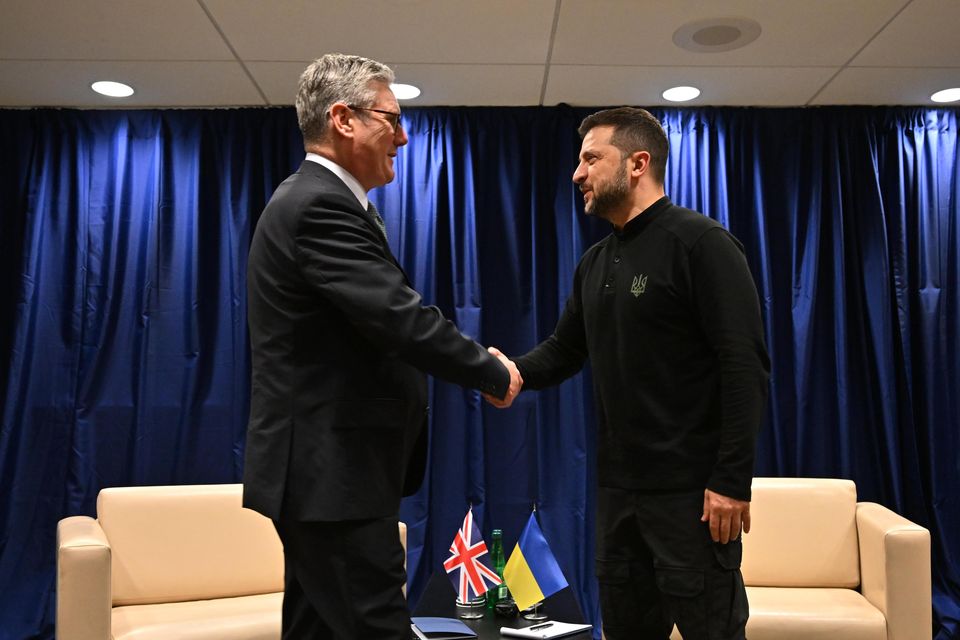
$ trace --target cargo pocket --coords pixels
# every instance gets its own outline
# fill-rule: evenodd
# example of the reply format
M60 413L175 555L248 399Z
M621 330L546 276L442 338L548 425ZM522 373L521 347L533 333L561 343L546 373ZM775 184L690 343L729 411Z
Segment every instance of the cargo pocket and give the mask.
M609 561L597 560L595 564L595 570L598 582L603 626L612 631L629 628L632 621L631 613L635 608L634 596L630 578L629 565L624 561Z
M736 540L732 540L726 544L714 543L713 547L716 558L719 564L723 569L730 570L736 570L740 568L742 560L742 537L738 537Z
M749 606L740 569L742 558L742 542L740 538L724 545L718 543L714 545L714 551L720 569L710 572L708 590L710 594L710 618L725 638L744 638L746 624L749 614Z
M705 576L702 570L682 568L656 568L657 584L668 612L683 636L691 638L707 638L705 632L707 623L705 590Z
M692 598L702 594L704 587L704 575L703 570L674 568L657 568L656 573L658 587L662 594L684 598Z

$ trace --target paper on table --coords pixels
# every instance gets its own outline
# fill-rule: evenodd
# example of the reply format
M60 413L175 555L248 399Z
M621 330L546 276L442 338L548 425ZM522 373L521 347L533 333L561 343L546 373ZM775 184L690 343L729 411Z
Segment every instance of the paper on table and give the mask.
M577 624L551 621L534 625L529 627L517 629L505 627L501 627L500 635L509 637L542 639L559 638L592 629L592 625L588 624Z

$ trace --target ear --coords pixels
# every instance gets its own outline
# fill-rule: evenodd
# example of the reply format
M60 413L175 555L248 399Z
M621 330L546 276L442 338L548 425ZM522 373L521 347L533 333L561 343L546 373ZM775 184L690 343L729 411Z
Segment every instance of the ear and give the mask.
M645 151L637 151L632 153L630 157L633 161L633 168L631 172L631 177L638 178L647 173L649 169L651 156L649 152Z
M351 109L343 103L337 102L330 108L330 128L343 137L352 138L354 133L353 119L355 115Z

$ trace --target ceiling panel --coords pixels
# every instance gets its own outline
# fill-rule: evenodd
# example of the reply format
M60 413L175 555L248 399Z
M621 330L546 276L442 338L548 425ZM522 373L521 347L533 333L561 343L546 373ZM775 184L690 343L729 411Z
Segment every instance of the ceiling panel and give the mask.
M341 0L204 0L215 19L243 59L261 61L311 60L327 52L336 51L396 62L434 63L529 64L546 62L555 0L384 0L353 1Z
M197 0L85 0L81 2L58 0L1 0L0 5L0 59L148 60L233 60L233 56Z
M544 101L548 105L564 102L577 106L626 105L655 106L665 105L674 106L734 105L776 106L802 105L821 88L834 72L827 68L779 68L671 67L555 66L551 68ZM702 92L698 99L680 104L666 101L660 95L665 89L680 85L691 85L700 88Z
M71 106L89 108L130 108L164 106L220 106L265 105L264 101L237 62L152 62L58 61L29 62L0 60L0 92L5 106ZM137 93L120 101L94 93L89 87L92 82L104 78L121 79L134 87Z
M664 104L659 93L668 86L685 83L698 85L704 92L692 105L805 105L816 95L816 103L928 104L930 92L960 84L960 0L564 0L25 0L0 0L0 106L43 105L74 106L226 106L267 104L289 104L293 101L298 76L311 59L336 49L382 60L396 68L399 80L421 85L425 93L409 105L539 105L545 72L549 79L544 104ZM757 19L763 29L757 40L741 49L719 53L695 53L675 46L672 35L682 24L724 17ZM91 94L87 87L93 78L132 82L138 92L132 99L114 101ZM877 67L876 74L854 73L858 67Z
M913 0L882 33L869 43L859 55L850 63L854 66L915 67L932 66L949 66L960 67L960 3L956 0ZM960 86L959 77L953 86Z
M543 73L542 65L446 65L393 63L386 61L394 69L398 81L414 84L422 90L421 96L413 100L403 101L402 106L439 106L476 105L499 106L529 105L538 103ZM292 104L296 94L298 78L309 62L253 62L248 65L253 76L262 88L271 104L280 105Z
M726 0L722 3L698 0L566 0L562 6L551 62L563 64L581 64L709 66L832 66L845 64L908 0L806 0L799 2L784 0ZM740 49L719 53L700 53L684 50L674 44L672 38L675 31L688 22L719 17L739 17L753 19L761 25L761 34L756 41Z
M933 92L942 89L960 86L960 69L890 68L859 67L845 69L828 85L812 104L819 105L929 105L933 106L956 107L956 102L952 105L937 105L928 98ZM896 87L895 93L891 93L890 87Z
M423 93L416 100L404 101L402 105L417 106L463 106L467 105L510 106L533 105L539 103L543 74L543 65L456 65L426 64L394 64L398 78L411 82L420 87Z
M290 105L294 103L299 77L309 63L308 61L298 61L296 62L253 62L247 63L247 67L257 84L266 96L270 105Z

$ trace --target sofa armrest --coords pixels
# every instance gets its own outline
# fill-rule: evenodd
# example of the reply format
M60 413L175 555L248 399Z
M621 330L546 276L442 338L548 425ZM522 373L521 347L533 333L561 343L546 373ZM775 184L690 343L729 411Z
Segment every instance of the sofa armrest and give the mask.
M57 531L56 635L58 640L109 640L111 636L111 613L112 603L111 580L111 548L103 530L95 519L85 516L72 516L59 521Z
M402 521L398 523L399 527L399 534L400 540L404 553L404 568L406 571L407 565L407 525ZM402 588L404 596L406 596L407 586L405 583Z
M932 633L931 564L929 531L878 504L863 502L857 504L856 516L860 553L862 595L882 612L887 619L887 640L930 640Z

